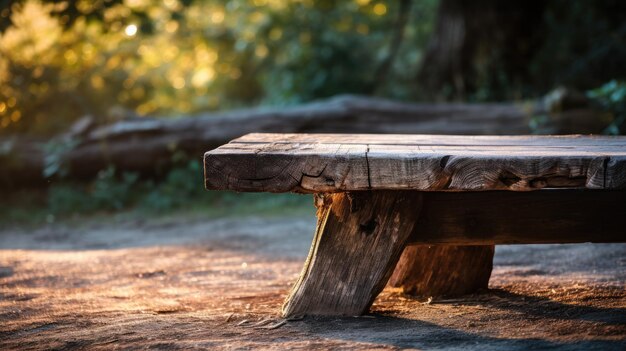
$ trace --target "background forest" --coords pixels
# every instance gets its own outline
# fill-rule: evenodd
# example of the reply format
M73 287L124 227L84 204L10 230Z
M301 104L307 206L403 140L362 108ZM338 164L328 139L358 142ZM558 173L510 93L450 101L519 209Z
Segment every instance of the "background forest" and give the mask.
M86 115L100 124L142 117L174 118L205 112L257 106L290 106L342 94L357 94L405 101L468 102L519 101L539 98L562 86L590 100L605 113L607 134L622 134L626 108L626 2L617 0L545 1L448 0L400 1L356 0L352 1L204 0L104 0L86 1L0 0L0 157L9 155L14 138L43 140L49 151L60 146L50 141ZM168 209L201 192L201 172L198 160L183 154L176 156L178 167L156 181L140 182L137 174L104 168L93 183L76 185L55 181L45 194L46 213L70 213L76 210L117 209L138 203ZM62 182L63 174L53 167L45 170ZM142 188L142 196L128 190Z
M251 0L212 1L186 0L6 1L0 1L0 123L2 132L48 135L65 130L70 123L86 114L105 119L130 111L138 115L177 116L188 113L245 106L294 104L344 93L374 95L409 101L431 100L498 101L540 96L561 85L583 91L605 86L605 90L620 91L612 100L623 100L626 50L626 3L616 0L566 2L562 0L512 2L474 1L469 4L457 0L393 1L360 0L350 1L297 1Z

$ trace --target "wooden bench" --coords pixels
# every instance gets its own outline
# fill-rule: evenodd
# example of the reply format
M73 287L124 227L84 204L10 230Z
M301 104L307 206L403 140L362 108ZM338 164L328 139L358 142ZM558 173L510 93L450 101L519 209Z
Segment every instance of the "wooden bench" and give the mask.
M324 134L249 134L204 154L206 189L254 192L287 192L314 193L318 221L311 249L301 274L286 300L282 312L285 317L297 315L358 315L366 312L392 275L391 283L411 293L441 295L466 293L486 286L491 272L494 244L509 244L603 242L626 242L626 137L582 136L487 136Z

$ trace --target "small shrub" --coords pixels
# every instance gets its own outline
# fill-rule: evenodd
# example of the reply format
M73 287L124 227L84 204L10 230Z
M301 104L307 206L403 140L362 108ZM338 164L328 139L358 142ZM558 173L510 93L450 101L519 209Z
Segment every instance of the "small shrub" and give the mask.
M82 187L76 184L64 183L66 184L53 184L48 191L47 204L48 208L52 214L59 215L77 212L91 212L96 208L96 204L92 200L87 191Z
M625 133L626 107L626 82L622 81L612 80L602 86L587 92L587 96L591 98L604 110L612 114L612 122L605 130L605 134L616 135Z
M171 170L163 181L159 183L150 182L146 187L147 192L140 201L139 206L147 209L161 211L181 207L191 200L200 197L204 193L202 185L203 181L202 169L200 163L195 160L190 160L182 167L178 167Z
M138 174L126 172L122 174L121 178L118 178L114 167L111 167L99 172L96 180L93 184L91 191L91 197L97 208L104 209L120 210L128 206L132 202L133 189L138 179Z

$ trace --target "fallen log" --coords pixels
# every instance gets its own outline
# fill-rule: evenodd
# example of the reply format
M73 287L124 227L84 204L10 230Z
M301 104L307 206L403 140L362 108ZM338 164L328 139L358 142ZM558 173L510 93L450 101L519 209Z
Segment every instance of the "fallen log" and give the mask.
M88 180L110 165L121 171L137 172L145 176L157 176L172 168L174 154L182 152L189 157L201 159L203 152L249 132L334 133L409 133L452 134L527 134L534 132L545 134L599 133L608 123L600 112L583 105L578 105L560 112L551 112L553 106L542 101L527 103L438 104L424 103L405 103L376 98L347 95L293 107L245 109L227 112L209 113L179 118L135 118L101 126L87 127L83 121L64 136L54 139L62 147L50 148L49 143L8 140L0 142L0 186L9 187L47 185L47 178L63 171L65 177L76 180Z

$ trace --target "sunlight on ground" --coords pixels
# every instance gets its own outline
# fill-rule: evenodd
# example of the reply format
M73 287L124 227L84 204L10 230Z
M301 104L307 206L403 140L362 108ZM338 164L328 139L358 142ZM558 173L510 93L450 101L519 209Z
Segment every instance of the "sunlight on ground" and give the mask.
M524 349L528 347L618 349L624 344L626 299L623 271L619 269L626 249L625 245L539 245L499 247L489 293L431 302L402 295L397 289L386 289L375 302L372 315L364 318L333 318L323 321L307 318L268 329L276 325L283 300L299 273L309 245L314 224L314 218L300 219L293 217L243 218L163 222L155 226L127 223L116 227L91 225L75 231L58 225L33 231L29 234L1 231L0 278L0 334L6 347L68 347L75 345L86 348L115 344L130 347L183 348L221 348L350 347L356 349L407 347L422 348L453 347L472 349L478 345L500 349ZM99 243L104 235L107 239L107 249L86 249ZM62 249L45 249L52 244Z

